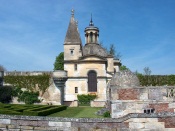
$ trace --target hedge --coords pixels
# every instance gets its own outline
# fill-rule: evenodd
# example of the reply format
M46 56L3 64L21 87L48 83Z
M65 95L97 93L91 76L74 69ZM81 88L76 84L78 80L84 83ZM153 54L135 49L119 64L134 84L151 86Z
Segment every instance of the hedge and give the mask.
M32 110L26 110L22 113L25 115L32 116L46 116L51 114L57 112L64 110L68 109L67 108L67 106L53 106L51 107L46 109L46 108L43 110L39 110L41 111L37 110L33 109L35 110L30 109Z
M1 107L0 112L0 114L4 114L15 115L22 115L22 112L15 111L6 109L2 109Z
M145 75L140 74L136 75L138 76L140 83L140 85L144 86L148 86L152 85L153 86L165 86L163 85L171 86L175 86L175 75Z

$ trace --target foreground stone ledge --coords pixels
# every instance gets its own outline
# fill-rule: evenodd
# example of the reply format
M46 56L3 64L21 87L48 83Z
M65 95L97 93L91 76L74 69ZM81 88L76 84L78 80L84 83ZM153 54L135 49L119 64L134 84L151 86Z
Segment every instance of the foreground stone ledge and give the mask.
M11 121L12 120L19 120L36 121L40 121L40 124L47 124L43 122L47 121L51 121L68 122L123 122L131 118L162 118L171 117L175 117L175 113L171 112L162 112L164 113L160 112L162 113L153 113L149 114L141 113L131 113L122 117L118 118L73 118L57 117L51 117L35 116L30 116L14 115L0 115L0 122L5 124L9 124Z
M0 115L0 131L2 130L15 131L25 130L46 131L50 130L57 131L55 130L70 131L113 131L111 130L127 131L144 130L144 131L148 130L163 131L170 131L174 129L175 129L175 113L167 112L163 112L165 113L152 113L154 114L134 113L128 114L120 118L74 118L52 117L32 116L28 116L6 115Z

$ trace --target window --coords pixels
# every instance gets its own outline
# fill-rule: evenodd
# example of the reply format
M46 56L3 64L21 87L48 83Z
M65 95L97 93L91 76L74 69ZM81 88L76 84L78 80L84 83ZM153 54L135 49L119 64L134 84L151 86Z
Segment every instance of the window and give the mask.
M93 42L93 34L94 33L90 32L90 42Z
M88 92L97 92L97 73L94 71L89 71L88 76Z
M73 55L74 52L72 48L70 51L71 56L72 55Z
M75 87L75 93L78 93L78 87Z
M77 64L74 65L74 70L77 70Z

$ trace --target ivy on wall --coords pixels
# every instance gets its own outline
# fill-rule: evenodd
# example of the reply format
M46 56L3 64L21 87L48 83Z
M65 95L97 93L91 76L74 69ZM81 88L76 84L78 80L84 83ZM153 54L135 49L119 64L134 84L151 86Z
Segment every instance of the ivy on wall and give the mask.
M138 76L140 83L140 85L145 86L150 86L148 85L157 86L165 86L163 85L171 86L175 86L175 75L145 75L140 74L136 75Z
M30 91L35 92L39 91L43 95L46 90L49 86L50 75L44 74L43 75L33 76L16 76L14 75L4 76L4 82L10 84L15 87L24 88Z

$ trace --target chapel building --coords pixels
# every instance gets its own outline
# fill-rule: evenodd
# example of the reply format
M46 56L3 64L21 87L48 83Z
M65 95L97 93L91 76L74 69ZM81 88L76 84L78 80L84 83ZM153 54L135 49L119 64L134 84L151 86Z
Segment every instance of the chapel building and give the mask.
M72 10L71 18L69 24L66 35L64 43L64 70L67 71L67 76L68 78L65 84L65 87L64 102L68 104L73 105L74 101L77 101L77 95L80 94L95 94L98 96L92 105L97 106L105 106L106 96L107 84L111 79L114 72L118 72L121 64L119 60L115 60L113 56L107 53L107 52L99 43L99 28L95 26L92 20L92 16L90 21L89 26L86 27L84 31L85 33L85 45L83 45L80 36L77 23L74 17L74 11Z

